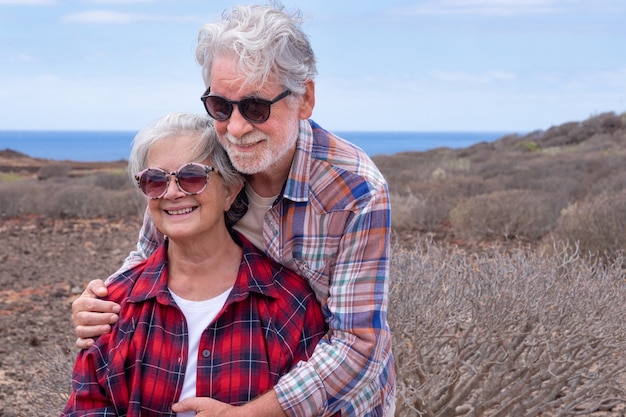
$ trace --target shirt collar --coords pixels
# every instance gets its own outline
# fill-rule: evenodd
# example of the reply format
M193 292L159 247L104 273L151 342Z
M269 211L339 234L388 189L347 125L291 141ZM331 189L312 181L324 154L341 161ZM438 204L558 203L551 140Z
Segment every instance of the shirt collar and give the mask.
M156 297L158 301L164 304L170 304L173 300L169 292L167 284L168 279L167 264L167 252L168 240L166 239L145 262L139 265L131 272L136 271L137 277L128 297L128 302L141 302Z
M293 201L304 202L308 201L308 193L311 164L311 158L313 146L313 136L312 121L306 120L300 120L299 131L294 157L284 189L283 193L283 197L287 198Z
M255 292L273 298L278 298L279 294L274 278L278 270L284 267L274 263L249 242L245 237L238 233L233 231L233 238L242 247L243 253L237 279L229 297L228 304L232 301L237 301L247 298L250 292ZM168 305L174 302L168 289L167 252L168 240L166 239L147 260L133 270L129 271L130 274L136 273L136 278L128 277L135 282L128 297L129 302L142 302L154 298L160 303Z
M228 304L232 301L237 301L246 298L252 292L258 293L273 298L279 298L279 290L274 278L277 274L279 270L285 268L273 261L259 250L249 241L242 235L233 231L233 237L238 244L242 247L243 253L241 264L239 270L238 277L227 303Z

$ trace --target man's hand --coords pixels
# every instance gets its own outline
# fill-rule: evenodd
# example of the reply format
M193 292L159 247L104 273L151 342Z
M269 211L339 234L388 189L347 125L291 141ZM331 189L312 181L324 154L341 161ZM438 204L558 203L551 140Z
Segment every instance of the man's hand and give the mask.
M252 416L259 417L288 417L281 408L273 389L254 400L241 406L234 406L206 397L199 397L187 398L177 403L173 404L172 411L179 413L190 411L196 412L196 417L248 417Z
M196 413L196 417L237 417L237 407L206 397L193 397L191 398L187 398L177 403L173 404L172 411L179 413L192 411Z
M78 338L76 342L77 347L81 349L86 349L94 343L94 338L110 331L111 325L117 322L120 306L115 302L101 300L97 298L107 296L107 288L102 280L91 280L85 290L72 304L72 321Z

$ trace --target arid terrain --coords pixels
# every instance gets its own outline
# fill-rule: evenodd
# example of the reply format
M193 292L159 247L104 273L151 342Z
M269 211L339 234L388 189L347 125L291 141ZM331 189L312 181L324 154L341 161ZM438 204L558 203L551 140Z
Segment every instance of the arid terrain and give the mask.
M80 292L87 281L94 278L105 278L117 268L136 241L138 226L136 222L111 222L103 220L85 221L39 221L35 219L20 219L0 223L0 335L0 417L31 416L27 393L33 378L32 372L42 369L41 361L49 359L49 354L59 346L68 346L73 339L73 331L70 320L71 302Z
M71 302L81 291L87 281L94 278L105 278L117 268L135 243L138 229L138 218L124 221L97 220L47 219L31 216L0 221L0 332L0 417L33 416L35 410L42 410L41 402L33 398L32 384L57 349L71 347L74 338L71 323ZM0 151L0 172L18 172L22 175L35 175L43 167L50 166L59 162L30 158L8 151ZM114 168L123 163L68 163L74 171L84 173L105 167ZM51 416L59 410L50 410ZM35 408L33 401L38 403Z

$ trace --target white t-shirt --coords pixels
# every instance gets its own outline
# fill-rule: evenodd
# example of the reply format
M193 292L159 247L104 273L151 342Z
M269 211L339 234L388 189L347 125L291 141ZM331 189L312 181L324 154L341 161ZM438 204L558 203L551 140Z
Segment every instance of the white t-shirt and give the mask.
M173 298L183 313L186 320L189 333L188 338L188 359L186 367L183 388L179 401L189 397L196 397L197 365L197 359L199 352L199 345L202 333L216 317L223 307L233 287L219 295L208 300L198 301L192 301L184 299L180 297L170 290ZM194 412L187 412L183 413L177 413L177 417L192 417L197 414Z

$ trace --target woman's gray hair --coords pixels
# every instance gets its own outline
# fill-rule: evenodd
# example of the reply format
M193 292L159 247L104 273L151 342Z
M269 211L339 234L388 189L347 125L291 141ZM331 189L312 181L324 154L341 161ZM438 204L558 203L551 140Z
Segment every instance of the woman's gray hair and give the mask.
M212 121L209 117L188 113L178 112L163 116L150 125L138 132L133 141L128 164L128 173L132 183L137 186L135 175L141 171L147 168L147 159L150 148L156 143L164 139L174 138L182 136L189 136L196 137L197 141L191 150L189 162L202 162L208 159L210 165L217 171L227 186L242 187L244 179L242 174L234 168L225 150L219 142ZM238 198L227 214L226 219L228 224L233 224L244 214L240 211L246 212L240 205Z
M269 82L277 82L290 90L297 96L305 93L304 82L308 79L313 79L317 73L315 56L307 36L300 27L302 20L300 12L288 14L280 2L274 1L267 5L258 5L238 6L224 13L221 20L204 25L199 32L199 40L195 55L202 68L202 72L206 87L211 85L211 69L214 59L221 57L238 57L240 70L247 76L247 86L262 86Z

